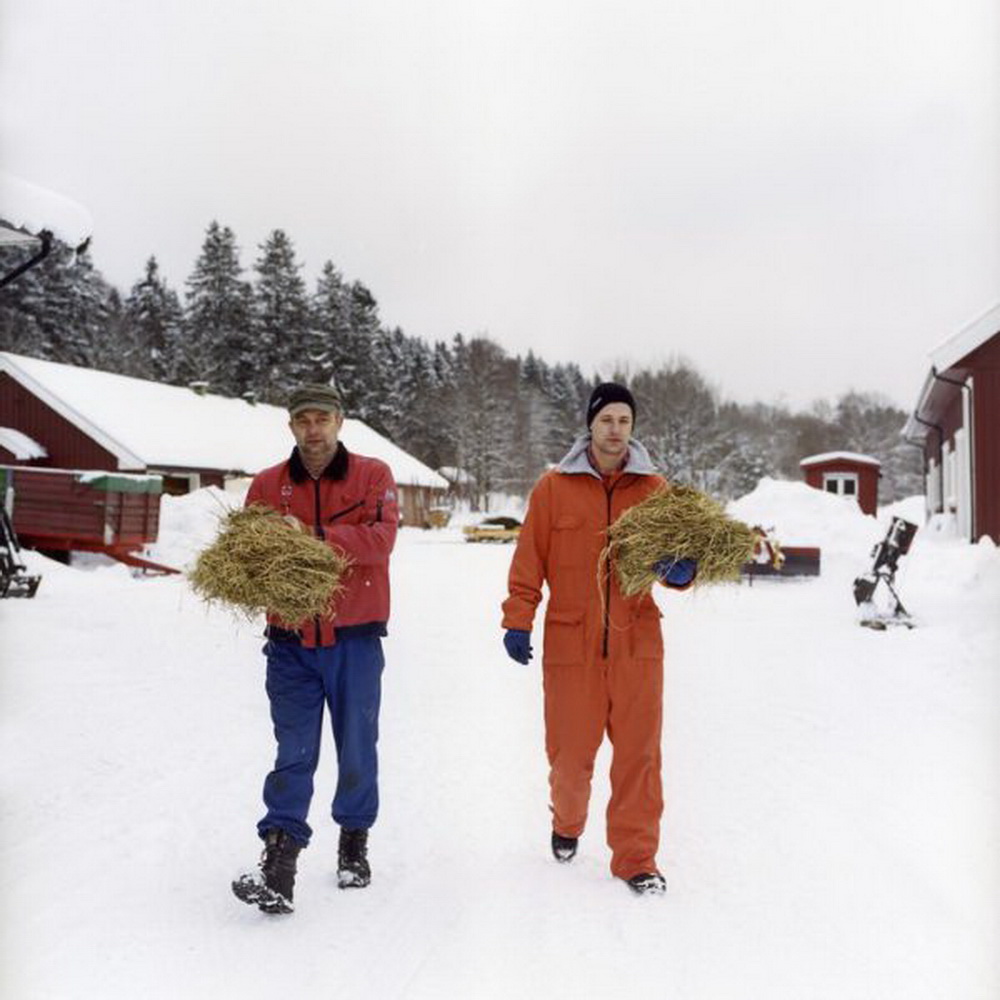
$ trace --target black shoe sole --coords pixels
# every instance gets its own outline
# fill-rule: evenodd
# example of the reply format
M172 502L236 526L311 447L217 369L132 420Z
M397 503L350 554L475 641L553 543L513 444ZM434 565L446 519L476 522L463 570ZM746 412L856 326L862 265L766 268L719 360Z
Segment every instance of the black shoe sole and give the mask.
M578 846L578 838L564 838L560 837L560 842L555 841L556 834L553 834L553 838L551 844L551 848L553 856L558 863L565 864L571 862L576 855Z
M243 902L249 905L257 905L262 912L273 914L284 914L294 912L294 907L292 902L268 887L252 876L242 876L231 884L234 895Z
M646 876L642 881L635 881L636 877L625 881L632 892L639 896L645 896L664 895L666 892L666 884L662 877L658 878Z
M370 874L366 876L361 876L356 873L344 870L340 870L337 875L338 881L338 887L342 889L365 888L370 884L371 878Z

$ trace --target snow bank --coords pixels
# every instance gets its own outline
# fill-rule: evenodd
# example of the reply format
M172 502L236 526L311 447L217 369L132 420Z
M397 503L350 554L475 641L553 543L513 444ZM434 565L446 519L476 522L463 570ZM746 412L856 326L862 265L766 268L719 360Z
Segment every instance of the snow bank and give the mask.
M146 556L156 562L182 570L190 569L199 552L213 541L217 534L222 520L229 511L242 505L245 493L239 493L208 486L183 496L164 495L161 499L160 526L157 542L146 549Z
M819 547L824 557L836 554L854 555L867 553L884 530L880 522L862 512L853 498L837 496L811 487L804 483L763 478L753 491L729 504L728 513L752 526L758 525L773 532L783 546L804 546Z

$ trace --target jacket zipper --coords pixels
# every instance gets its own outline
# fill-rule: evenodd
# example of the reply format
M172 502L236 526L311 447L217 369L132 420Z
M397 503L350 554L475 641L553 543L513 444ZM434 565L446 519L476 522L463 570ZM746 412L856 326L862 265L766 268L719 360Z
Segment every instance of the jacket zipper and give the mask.
M314 536L322 540L323 534L321 519L321 506L320 483L320 479L314 479L314 506L315 510L314 519ZM315 640L315 644L318 648L321 643L321 621L318 615L314 618Z
M605 586L604 619L602 650L602 658L607 660L609 653L610 605L611 593L611 558L606 561L605 572ZM606 489L607 505L607 527L609 530L612 523L612 494L620 479Z

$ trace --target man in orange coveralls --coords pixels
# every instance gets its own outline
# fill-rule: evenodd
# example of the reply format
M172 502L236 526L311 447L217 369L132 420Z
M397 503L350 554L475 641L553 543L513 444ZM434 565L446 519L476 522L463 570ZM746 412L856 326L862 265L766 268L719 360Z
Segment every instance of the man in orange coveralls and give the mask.
M599 571L599 556L607 541L607 528L624 512L666 484L655 471L645 447L631 439L636 403L626 386L604 382L593 391L587 410L588 433L580 437L557 467L543 475L534 487L509 573L509 595L503 604L504 646L511 657L522 664L531 659L530 633L545 581L549 590L543 645L544 709L553 821L551 848L557 861L571 862L586 822L594 760L606 730L612 743L611 796L607 812L607 840L612 851L611 872L640 894L665 892L665 882L655 863L662 809L661 752L663 649L659 611L649 592L625 599L610 564ZM664 553L652 568L665 585L681 589L692 584L697 568L694 562Z

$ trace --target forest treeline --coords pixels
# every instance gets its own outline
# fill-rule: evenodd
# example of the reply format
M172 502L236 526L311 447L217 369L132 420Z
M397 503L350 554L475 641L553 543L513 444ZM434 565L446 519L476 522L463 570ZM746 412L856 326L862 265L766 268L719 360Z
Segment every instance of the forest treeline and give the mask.
M0 350L180 385L201 386L219 394L282 404L290 387L302 381L337 382L349 412L434 468L461 468L470 478L475 502L496 491L524 495L547 464L558 460L583 428L583 412L593 384L609 377L629 383L640 409L635 433L667 476L729 499L751 490L762 476L801 479L799 461L806 456L835 449L871 454L882 462L881 502L922 492L919 451L899 437L906 414L877 393L846 392L835 402L818 401L805 413L765 402L745 405L723 400L702 374L684 360L626 371L584 372L573 362L550 364L533 353L512 356L488 337L455 335L432 344L381 323L375 296L360 280L348 280L330 260L325 263L313 289L307 289L291 238L278 228L261 244L249 275L243 270L234 231L212 221L181 297L164 279L154 256L125 296L96 270L89 255L62 247L0 292ZM27 255L23 248L0 248L3 274Z

